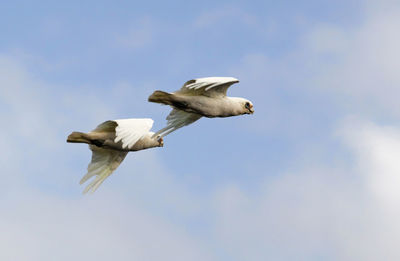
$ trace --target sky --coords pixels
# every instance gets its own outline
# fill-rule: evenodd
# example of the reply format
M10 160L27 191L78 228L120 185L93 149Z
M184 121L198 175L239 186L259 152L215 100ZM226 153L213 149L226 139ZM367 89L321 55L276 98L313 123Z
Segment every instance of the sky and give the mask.
M400 65L400 2L392 0L302 1L63 1L17 1L0 2L0 86L1 152L0 213L0 260L11 260L229 260L399 260L400 221L400 102L400 76L398 72ZM102 122L111 119L148 117L154 119L154 131L164 127L170 108L147 102L147 97L155 90L176 91L186 80L209 76L231 76L241 81L229 89L228 95L250 99L255 107L255 114L221 119L202 119L167 136L164 147L130 153L121 165L93 195L83 195L79 180L85 173L92 154L84 144L66 144L66 138L71 131L90 131Z

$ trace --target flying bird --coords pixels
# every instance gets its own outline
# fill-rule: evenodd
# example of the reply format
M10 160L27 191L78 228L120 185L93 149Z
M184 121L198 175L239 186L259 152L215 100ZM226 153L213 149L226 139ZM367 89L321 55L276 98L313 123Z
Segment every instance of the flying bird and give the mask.
M170 105L173 109L167 117L167 126L154 134L156 135L165 136L181 127L186 126L200 119L202 116L210 118L219 117L227 117L254 113L253 105L249 100L242 98L226 96L227 90L231 85L240 82L236 78L230 77L208 77L206 78L200 78L187 81L180 90L170 93L158 90L148 97L148 101L161 104Z
M163 139L159 136L154 136L154 132L149 132L153 124L153 119L122 119L106 121L99 125L92 131L88 133L77 132L73 132L67 137L67 142L76 143L84 143L89 144L89 147L92 152L92 158L87 169L88 171L79 182L82 184L94 176L96 176L85 189L82 193L86 193L89 191L94 192L103 182L106 178L110 176L121 163L130 151L137 151L150 148L163 146Z

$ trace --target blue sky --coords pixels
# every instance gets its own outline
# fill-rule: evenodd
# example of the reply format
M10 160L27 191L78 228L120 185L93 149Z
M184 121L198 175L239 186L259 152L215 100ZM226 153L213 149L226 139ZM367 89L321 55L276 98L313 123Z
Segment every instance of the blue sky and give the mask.
M254 1L186 2L70 1L65 3L24 1L2 2L0 6L0 115L3 153L0 162L3 167L0 186L0 260L128 260L398 260L400 256L397 243L400 239L399 217L400 157L399 52L400 5L395 1L351 1ZM241 81L230 88L229 95L249 98L255 105L255 115L220 119L202 119L165 137L165 147L130 154L116 171L93 195L83 196L78 182L84 174L91 155L86 145L68 144L64 141L71 131L88 131L107 119L150 117L155 120L154 129L163 128L169 108L147 102L147 97L156 89L174 91L189 79L208 76L233 76Z

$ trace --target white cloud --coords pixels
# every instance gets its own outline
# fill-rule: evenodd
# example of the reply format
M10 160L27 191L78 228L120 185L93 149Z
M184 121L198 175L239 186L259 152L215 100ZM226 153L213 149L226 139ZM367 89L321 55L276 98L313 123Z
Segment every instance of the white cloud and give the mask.
M28 73L23 63L9 56L1 56L0 61L0 85L7 87L1 89L0 96L2 103L1 117L4 123L0 133L3 138L1 144L6 152L0 159L2 164L0 199L1 210L0 225L0 260L69 260L73 259L120 260L212 260L195 236L188 234L182 226L174 224L163 216L158 217L157 214L174 213L193 215L189 197L162 167L152 151L140 153L135 157L127 158L125 164L130 165L130 169L121 167L113 178L118 185L118 176L124 181L135 176L144 183L135 185L139 193L131 192L124 186L114 187L112 180L91 197L81 197L78 181L85 171L90 153L86 146L80 148L76 145L66 144L65 139L71 128L91 128L109 115L113 115L113 110L100 100L106 96L113 99L112 95L99 94L89 99L84 88L65 88L57 85L58 91L53 91L54 86L40 80ZM141 198L150 193L150 201L158 196L166 196L162 202L167 202L172 209L165 208L158 212L146 206L149 200ZM130 196L138 198L126 200ZM137 164L129 163L133 159ZM124 193L124 199L118 195Z
M400 53L398 49L400 42L400 37L397 32L400 25L400 9L386 5L386 12L377 10L368 12L362 23L353 26L343 27L324 25L323 27L317 26L305 37L306 41L299 51L302 57L309 57L305 69L315 71L318 76L312 79L311 85L323 91L328 90L340 100L344 101L342 105L358 113L373 115L383 113L397 117L399 116L400 106L396 97L400 96L400 77L397 70L400 66Z
M216 195L216 236L222 244L223 249L235 260L322 260L398 260L400 253L395 243L400 239L400 227L398 223L400 216L399 198L400 170L396 159L400 158L400 129L379 126L359 121L358 125L348 121L341 129L339 136L350 151L351 163L348 167L320 166L320 162L314 162L314 166L301 166L285 174L269 178L255 191L245 191L238 185L229 186Z
M313 143L302 144L297 156L306 160L293 163L296 168L286 173L263 173L266 177L263 184L249 191L239 184L229 185L217 192L214 208L216 212L215 235L228 259L237 260L394 260L400 259L400 252L396 244L400 238L400 209L399 205L400 171L400 128L392 126L383 126L351 117L339 127L334 123L341 115L354 113L364 118L386 120L388 115L398 119L400 109L398 100L400 96L399 55L400 38L397 32L400 27L400 9L387 1L383 4L368 4L363 22L351 25L312 24L296 49L282 57L269 57L262 53L245 55L241 65L232 67L232 75L237 75L243 85L251 86L245 93L254 97L257 113L262 115L249 124L256 130L266 131L277 125L280 132L292 131L298 136L305 124L309 126L304 129L313 132L320 120L338 129L337 136L342 142L343 148L333 136L324 137L324 141L328 140L335 145L331 147L317 146L321 153L338 158L328 160L318 155L304 153ZM333 113L324 115L338 118L324 121L317 116L320 111L324 110L330 105ZM317 105L305 115L305 104L295 104L300 101ZM318 103L309 98L319 97L323 100ZM283 92L291 94L289 98L280 96ZM290 99L297 94L303 99ZM295 103L283 102L285 98ZM373 6L379 6L379 10L373 10Z
M360 171L366 174L366 184L371 191L379 201L391 208L396 209L400 212L400 206L397 204L400 200L400 192L398 188L400 187L400 167L399 163L400 153L400 129L392 126L386 126L380 127L370 123L362 125L356 131L349 129L346 134L349 142L357 153L358 157L357 163Z
M397 32L400 27L400 7L391 1L367 1L365 6L359 8L365 12L361 20L351 24L331 23L324 23L302 24L304 33L300 36L293 48L286 52L270 55L266 53L247 53L238 64L232 66L230 73L240 79L242 88L246 88L247 97L253 100L256 110L255 119L248 125L255 130L269 132L274 129L289 131L293 130L297 133L306 133L314 130L316 117L319 113L326 113L325 117L342 117L348 114L355 114L374 119L398 119L400 115L400 104L397 99L400 95L400 76L398 72L400 65L400 53L397 48L400 44L400 37ZM236 90L232 88L229 93L240 93L240 88ZM258 117L260 112L263 117ZM323 121L322 117L317 120Z
M115 197L115 193L83 199L60 199L41 194L30 193L24 188L24 195L11 198L7 198L7 211L3 211L0 220L0 227L2 231L0 238L1 245L0 258L4 260L69 260L73 259L100 260L124 260L128 259L137 260L210 260L198 243L183 230L164 221L160 218L147 214L139 207L131 202Z
M399 118L400 79L397 69L400 68L398 47L400 40L397 28L400 28L400 8L382 3L386 9L379 5L379 12L369 5L364 22L347 26L324 24L311 25L307 34L301 39L302 42L290 53L285 53L283 57L269 57L265 54L250 54L243 58L242 64L233 68L233 75L241 79L241 83L253 87L245 92L255 97L256 112L261 113L250 125L256 130L267 131L277 125L280 132L293 131L297 138L303 129L311 133L321 127L318 124L321 121L337 128L336 138L329 136L325 128L323 141L329 141L333 146L308 143L301 145L296 157L301 159L292 164L291 171L277 175L276 173L264 173L266 178L261 186L248 191L240 184L227 186L216 195L215 211L217 212L215 237L222 243L221 248L229 254L229 260L399 260L400 252L396 244L400 239L400 129L394 126L381 126L352 116L338 126L334 124L341 115L353 113L368 119L388 120L388 115ZM328 108L335 111L324 115L335 117L325 122L318 113ZM295 102L292 104L281 98L280 93L291 93L288 99ZM305 100L315 107L306 114ZM309 147L316 146L316 151L307 154ZM294 144L305 142L298 138ZM298 94L300 99L289 99ZM321 102L316 102L315 97L320 97ZM341 140L342 148L335 139ZM332 159L323 158L327 156L337 157Z
M341 156L331 152L332 148L318 148L323 153L337 155L337 159L324 161L314 154L303 153L313 144L303 144L297 158L306 158L305 162L297 161L285 173L263 173L262 183L249 189L241 184L231 184L215 189L215 196L197 195L167 172L153 151L141 153L128 158L120 168L117 176L113 176L95 196L86 198L59 193L73 187L80 191L76 182L83 173L90 153L86 150L73 150L71 146L64 146L65 134L73 126L90 129L107 115L112 116L116 111L102 102L102 97L91 97L71 92L56 93L51 87L28 73L20 63L3 56L0 60L0 85L8 88L0 90L0 98L5 108L0 114L10 128L2 128L0 134L7 138L0 141L9 153L0 159L6 171L2 171L1 195L2 214L0 220L0 259L5 260L68 260L75 259L204 260L220 259L239 260L398 260L400 255L397 244L400 239L399 177L400 131L397 127L383 126L351 118L338 127L337 137L342 141ZM304 88L304 82L311 83L328 96L332 93L338 100L345 95L351 102L348 108L366 116L377 107L385 112L396 114L399 80L395 69L399 67L397 26L399 22L396 15L381 15L369 14L364 24L349 29L328 25L317 25L304 37L301 48L278 62L261 54L247 55L243 60L244 70L235 67L236 72L242 71L241 84L253 82L259 90L250 89L246 91L257 100L256 104L268 117L280 113L275 122L263 117L261 125L287 121L298 112L294 108L278 111L286 105L279 103L280 77L292 76L287 82L300 82L300 91L312 92L315 88ZM292 125L281 125L298 133L307 118L300 113ZM225 17L218 13L215 18L206 16L198 21L200 28ZM204 217L206 224L201 232L197 233L190 226ZM136 48L144 45L139 33L134 32L131 47ZM72 111L75 119L66 114L62 117L53 108L66 112ZM126 93L128 88L123 84L112 91ZM333 62L322 58L333 54ZM45 137L45 142L35 138L39 134ZM266 100L261 98L260 92L268 94ZM297 65L305 61L304 68ZM31 181L39 179L40 185Z
M72 184L64 181L70 180L69 175L71 168L62 155L71 148L65 144L66 137L74 126L80 125L84 129L89 129L112 113L101 101L100 97L94 98L89 95L82 95L84 89L72 88L66 88L62 86L57 86L42 81L30 73L21 61L12 56L2 55L0 59L1 68L0 79L0 100L2 104L0 115L3 121L3 127L0 131L1 136L4 137L3 143L7 156L3 157L3 167L7 171L2 171L0 175L6 190L16 189L29 183L42 186L48 182L54 185L54 189L60 189L67 184ZM40 178L34 177L40 174Z

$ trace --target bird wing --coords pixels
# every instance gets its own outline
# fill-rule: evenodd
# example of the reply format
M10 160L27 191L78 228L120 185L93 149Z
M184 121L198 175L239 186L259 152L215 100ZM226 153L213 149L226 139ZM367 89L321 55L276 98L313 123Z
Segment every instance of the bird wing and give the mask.
M115 132L115 128L117 127L117 123L115 121L111 120L107 121L106 121L97 126L93 131L94 132Z
M180 90L175 93L190 95L203 95L211 97L222 97L226 96L227 90L232 84L240 82L237 78L229 77L207 77L205 78L200 78L187 81Z
M117 125L115 128L115 134L116 136L114 142L117 143L122 140L122 148L126 148L131 149L135 144L139 140L148 134L153 125L154 120L146 118L148 119L125 119L115 120Z
M82 193L87 193L89 190L92 193L101 185L106 178L112 174L115 169L119 166L126 156L128 152L123 152L119 151L100 148L96 146L91 145L89 146L92 151L92 157L91 161L88 166L88 171L86 175L80 180L80 184L82 184L92 177L96 176L85 189Z
M202 117L202 116L198 114L190 113L176 109L173 109L166 119L167 119L167 126L156 133L152 136L162 135L160 136L165 136L174 131L180 128L188 125L196 121Z

